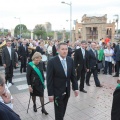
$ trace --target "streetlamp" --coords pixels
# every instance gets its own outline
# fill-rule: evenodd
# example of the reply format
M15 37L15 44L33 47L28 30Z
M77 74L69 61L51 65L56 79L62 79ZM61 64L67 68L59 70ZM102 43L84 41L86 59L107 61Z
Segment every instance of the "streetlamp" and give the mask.
M117 25L117 38L118 36L118 27L119 19L119 15L115 14L117 15L113 15L117 17L116 21Z
M65 4L66 4L70 6L70 41L72 41L72 32L71 34L72 28L72 3L70 2L71 3L67 3L63 1L60 3Z
M14 17L15 19L19 19L20 25L20 39L21 37L21 19L16 17Z

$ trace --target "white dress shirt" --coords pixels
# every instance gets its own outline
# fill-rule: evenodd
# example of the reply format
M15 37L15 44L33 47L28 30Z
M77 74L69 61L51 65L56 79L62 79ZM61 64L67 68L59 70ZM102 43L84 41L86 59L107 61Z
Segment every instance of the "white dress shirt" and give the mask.
M10 60L12 60L11 53L11 47L7 47L10 57Z
M108 50L110 49L105 49L104 52L104 54L112 54L113 56L114 52L112 49ZM112 62L112 56L105 56L105 61Z
M48 54L52 54L52 46L48 46L47 50Z

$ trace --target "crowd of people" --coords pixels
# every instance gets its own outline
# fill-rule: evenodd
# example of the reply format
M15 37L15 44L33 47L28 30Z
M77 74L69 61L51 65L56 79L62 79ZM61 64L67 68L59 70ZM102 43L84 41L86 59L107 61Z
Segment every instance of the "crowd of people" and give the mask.
M13 39L9 38L1 38L1 44L6 42L6 46L2 46L2 52L0 56L1 65L3 65L5 69L5 75L6 85L8 88L15 84L12 82L13 74L13 69L18 69L18 61L20 61L20 73L26 72L27 83L28 83L30 94L32 97L33 104L33 108L34 112L37 112L36 100L36 96L40 97L40 101L42 106L41 112L48 116L48 112L45 110L44 103L44 92L45 86L44 81L46 79L49 99L50 102L54 102L55 114L55 120L63 120L65 113L67 105L68 100L70 96L70 90L71 86L70 81L72 82L72 88L76 96L78 96L78 90L84 93L88 93L84 88L84 84L90 87L90 78L92 73L93 75L96 87L101 87L103 86L100 82L98 74L102 73L104 75L113 75L113 77L119 77L120 61L120 43L112 43L109 41L105 43L100 40L99 42L95 41L84 41L78 40L74 42L69 41L47 40L42 40L20 39L18 40L14 38ZM42 59L44 54L48 60ZM46 73L46 78L45 78L44 74L44 70ZM80 85L77 84L80 79Z

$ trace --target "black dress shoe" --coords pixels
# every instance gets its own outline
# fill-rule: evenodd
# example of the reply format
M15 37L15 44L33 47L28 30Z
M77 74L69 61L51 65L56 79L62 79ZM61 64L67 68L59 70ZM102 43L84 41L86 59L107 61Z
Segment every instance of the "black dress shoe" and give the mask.
M98 85L95 87L104 87L102 85Z
M12 85L15 85L13 84L15 83L11 82Z
M90 84L88 83L85 84L88 86L90 86Z
M34 104L33 107L34 112L37 112L36 104Z
M119 75L115 75L112 77L119 77Z
M107 75L107 73L102 73L105 75Z
M84 89L79 91L82 91L80 92L86 93L88 92L84 90Z
M41 110L42 114L48 115L47 111L44 109Z

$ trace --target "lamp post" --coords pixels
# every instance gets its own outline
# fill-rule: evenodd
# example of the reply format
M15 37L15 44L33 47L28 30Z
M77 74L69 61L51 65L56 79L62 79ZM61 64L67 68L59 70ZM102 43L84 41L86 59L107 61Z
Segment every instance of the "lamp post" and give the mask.
M16 17L14 17L15 19L19 19L20 25L20 39L21 37L21 19Z
M119 15L115 14L117 15L113 15L117 17L116 21L117 25L117 38L118 36L118 27L119 19Z
M72 41L72 3L70 2L71 3L67 3L63 1L60 3L66 4L70 6L70 41Z

